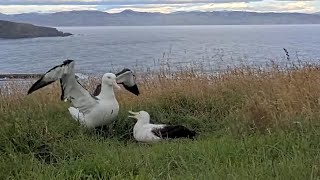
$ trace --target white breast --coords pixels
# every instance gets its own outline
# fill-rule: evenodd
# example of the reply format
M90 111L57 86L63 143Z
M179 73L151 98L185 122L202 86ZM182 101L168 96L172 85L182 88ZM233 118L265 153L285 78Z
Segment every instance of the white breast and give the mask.
M82 120L83 124L89 128L93 128L105 125L108 125L112 123L116 118L118 114L119 110L119 105L115 98L114 100L100 100L98 104L96 104L88 114L84 114L83 116L85 118Z
M135 139L140 142L145 142L147 143L160 141L162 139L157 136L156 136L151 132L153 128L157 127L161 127L161 125L146 124L142 124L136 123L136 125L134 127L133 134Z

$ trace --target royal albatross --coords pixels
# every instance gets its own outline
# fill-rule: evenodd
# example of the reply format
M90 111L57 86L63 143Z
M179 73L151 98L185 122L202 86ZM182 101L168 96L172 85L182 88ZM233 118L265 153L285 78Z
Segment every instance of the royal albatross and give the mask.
M133 74L130 70L124 71L120 74L107 73L103 75L102 79L101 92L96 96L91 95L77 80L75 74L75 62L72 60L66 60L61 64L54 67L44 74L39 80L34 83L28 91L28 95L35 91L56 81L60 80L61 89L62 93L61 96L61 100L66 101L70 101L72 105L68 109L72 117L88 128L94 128L99 127L110 124L114 121L118 114L119 109L119 105L116 99L114 92L113 87L120 89L120 86L117 84L125 84L125 88L134 94L139 95L139 91L134 78Z
M181 138L194 138L197 134L197 133L181 125L177 125L155 124L150 124L150 116L146 111L134 112L130 111L128 112L132 115L128 116L128 117L136 119L137 121L133 129L133 135L136 140L140 142L144 142L147 143L152 142L156 142L164 139Z

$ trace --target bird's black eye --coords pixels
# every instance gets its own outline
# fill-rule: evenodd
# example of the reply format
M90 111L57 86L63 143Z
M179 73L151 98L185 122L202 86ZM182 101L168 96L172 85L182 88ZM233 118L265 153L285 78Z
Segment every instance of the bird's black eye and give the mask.
M112 77L107 77L109 79Z

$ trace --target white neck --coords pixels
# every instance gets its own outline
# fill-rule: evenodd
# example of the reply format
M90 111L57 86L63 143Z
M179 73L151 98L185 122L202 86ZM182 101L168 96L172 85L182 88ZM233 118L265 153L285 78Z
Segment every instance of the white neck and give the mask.
M141 119L137 120L137 123L136 124L140 125L149 124L150 123L150 119Z
M111 85L106 85L102 84L101 87L101 91L99 95L100 99L110 99L115 98L114 89L113 91L113 86Z
M134 132L139 131L140 131L143 125L147 124L149 124L144 121L140 121L138 120L134 126Z

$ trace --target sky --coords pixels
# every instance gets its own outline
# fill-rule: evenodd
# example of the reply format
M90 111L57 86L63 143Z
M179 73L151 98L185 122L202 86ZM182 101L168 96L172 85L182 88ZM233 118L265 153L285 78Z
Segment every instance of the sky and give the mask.
M97 10L110 13L115 13L130 9L135 11L148 12L153 12L170 13L180 11L222 11L220 10L238 11L273 12L294 12L309 13L320 12L320 0L0 0L0 13L9 14L30 13L34 12L43 13L48 13L64 11L81 10Z

